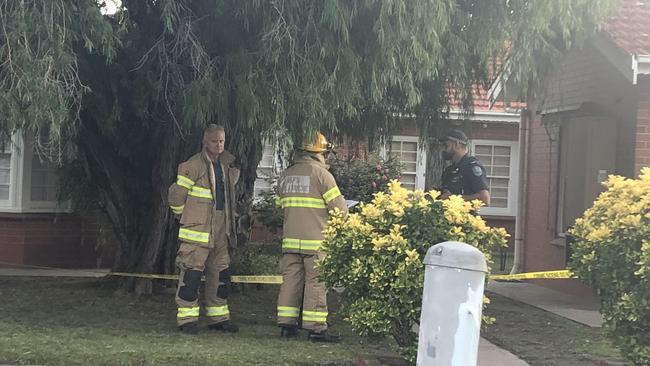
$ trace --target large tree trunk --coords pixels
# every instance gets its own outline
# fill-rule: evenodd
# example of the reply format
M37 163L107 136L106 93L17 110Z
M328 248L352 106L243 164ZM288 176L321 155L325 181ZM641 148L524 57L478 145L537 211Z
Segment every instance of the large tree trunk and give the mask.
M183 140L171 126L161 125L145 140L147 146L157 147L150 160L145 157L139 163L121 158L113 149L116 143L100 133L97 126L86 121L80 135L79 146L88 179L96 183L100 202L112 225L118 242L118 247L113 270L123 272L146 273L173 273L175 269L174 261L178 245L177 240L178 223L173 218L167 204L167 188L175 180L177 165L198 151L199 132ZM236 210L239 221L237 237L241 246L247 241L250 233L253 188L256 177L255 171L261 157L261 137L243 133L231 137L228 145L236 154L241 173L236 192ZM150 293L152 289L150 279L127 278L122 281L122 288L128 291L134 290L138 294Z

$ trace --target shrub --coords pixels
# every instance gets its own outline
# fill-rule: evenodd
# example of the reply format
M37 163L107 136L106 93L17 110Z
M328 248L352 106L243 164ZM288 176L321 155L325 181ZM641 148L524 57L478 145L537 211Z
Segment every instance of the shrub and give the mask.
M359 158L345 160L339 159L335 160L330 171L336 179L337 183L341 192L345 198L358 201L367 202L371 200L374 193L387 190L389 181L393 179L399 179L401 168L399 161L395 159L383 159L375 155L372 155L365 159L357 159Z
M283 227L283 211L276 203L276 198L275 189L271 189L266 191L262 191L260 195L262 198L254 203L253 208L255 215L255 220L258 221L268 229L272 233L276 233Z
M273 275L277 274L281 252L279 245L256 244L250 243L250 244L239 247L230 254L232 255L230 266L231 270L234 275Z
M326 238L324 245L327 256L320 264L321 276L328 286L343 286L345 290L342 295L342 311L358 334L371 337L393 336L405 356L413 360L417 350L417 334L413 332L413 325L419 323L424 274L423 259L429 247L440 242L451 240L461 241L475 246L483 252L488 260L492 249L506 245L507 234L503 228L489 228L475 212L481 205L481 201L466 202L459 196L452 196L446 200L438 200L438 192L407 191L396 179L389 183L389 193L378 192L374 196L372 202L361 205L359 213L350 214L345 218L339 213L334 213L325 232Z
M618 176L610 176L604 187L608 189L598 197L593 206L584 213L583 217L576 220L575 226L571 233L576 241L570 267L582 280L601 294L601 308L608 333L626 357L636 365L650 365L650 168L643 168L639 179L629 179Z

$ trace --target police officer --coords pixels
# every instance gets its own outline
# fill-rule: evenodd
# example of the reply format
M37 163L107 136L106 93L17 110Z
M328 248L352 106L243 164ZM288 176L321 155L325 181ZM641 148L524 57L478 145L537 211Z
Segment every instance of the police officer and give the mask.
M279 205L283 208L284 214L282 249L283 254L280 263L283 280L280 290L277 309L278 323L281 329L281 338L295 338L298 334L298 319L302 317L302 328L309 330L309 340L321 342L338 342L338 336L326 332L328 313L325 284L319 280L315 264L325 256L320 246L324 239L323 231L329 218L329 210L337 208L347 214L346 202L337 185L334 178L327 169L324 156L329 146L323 134L317 133L297 147L293 163L280 177L277 190Z
M479 161L473 156L469 155L467 150L468 138L462 131L456 130L451 130L441 141L445 146L442 155L443 159L452 161L452 164L443 170L442 181L442 193L441 198L444 199L453 194L462 196L465 200L469 201L477 199L482 201L487 206L490 201L490 196L485 169Z

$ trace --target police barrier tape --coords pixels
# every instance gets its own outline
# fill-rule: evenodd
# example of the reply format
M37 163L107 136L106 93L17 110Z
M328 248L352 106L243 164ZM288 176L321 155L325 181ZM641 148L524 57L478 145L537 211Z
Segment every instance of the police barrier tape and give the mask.
M548 271L534 272L514 274L504 275L490 275L488 279L495 280L512 280L535 279L562 279L575 278L572 272L568 270L557 270L553 271Z
M282 284L283 280L282 276L270 275L258 275L260 276L250 275L243 276L239 275L231 276L231 282L236 283L266 284ZM178 280L178 275L145 274L134 273L116 272L110 272L105 274L108 276L132 277L152 279L173 280Z
M490 275L489 280L515 280L538 279L564 279L573 278L577 277L569 270L555 270L553 271L545 271L524 273L503 275ZM104 276L134 277L139 278L167 280L178 280L178 275L153 274L118 272L104 272L88 270L71 270L79 273L82 278L81 274L92 274L97 277ZM236 283L265 284L282 284L283 280L282 276L274 275L236 275L231 277L231 282ZM62 270L57 268L51 267L23 265L16 266L19 267L52 270ZM10 263L0 262L0 264L15 266L15 264Z

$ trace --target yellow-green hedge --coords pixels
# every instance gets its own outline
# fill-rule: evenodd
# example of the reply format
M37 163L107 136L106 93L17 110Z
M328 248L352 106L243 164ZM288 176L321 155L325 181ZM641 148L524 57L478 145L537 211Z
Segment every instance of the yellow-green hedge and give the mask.
M339 214L333 215L325 232L326 236L325 249L328 257L320 264L321 276L329 286L341 285L346 288L342 295L344 315L359 335L374 337L393 336L406 356L413 359L417 348L417 334L413 332L413 325L419 322L424 272L423 259L428 247L444 241L453 240L467 243L477 247L488 257L492 250L506 244L507 234L503 228L489 228L480 216L475 214L481 205L480 201L466 202L459 196L453 196L446 200L437 200L438 192L408 191L396 179L389 183L389 193L377 192L372 201L361 206L359 213L349 214L346 218Z
M584 281L599 292L602 298L601 310L604 316L608 332L626 357L636 365L650 365L650 168L643 168L639 179L629 179L618 176L611 176L605 184L607 190L600 195L592 207L585 212L583 217L576 220L575 228L570 232L575 238L575 246L572 258L571 269Z

